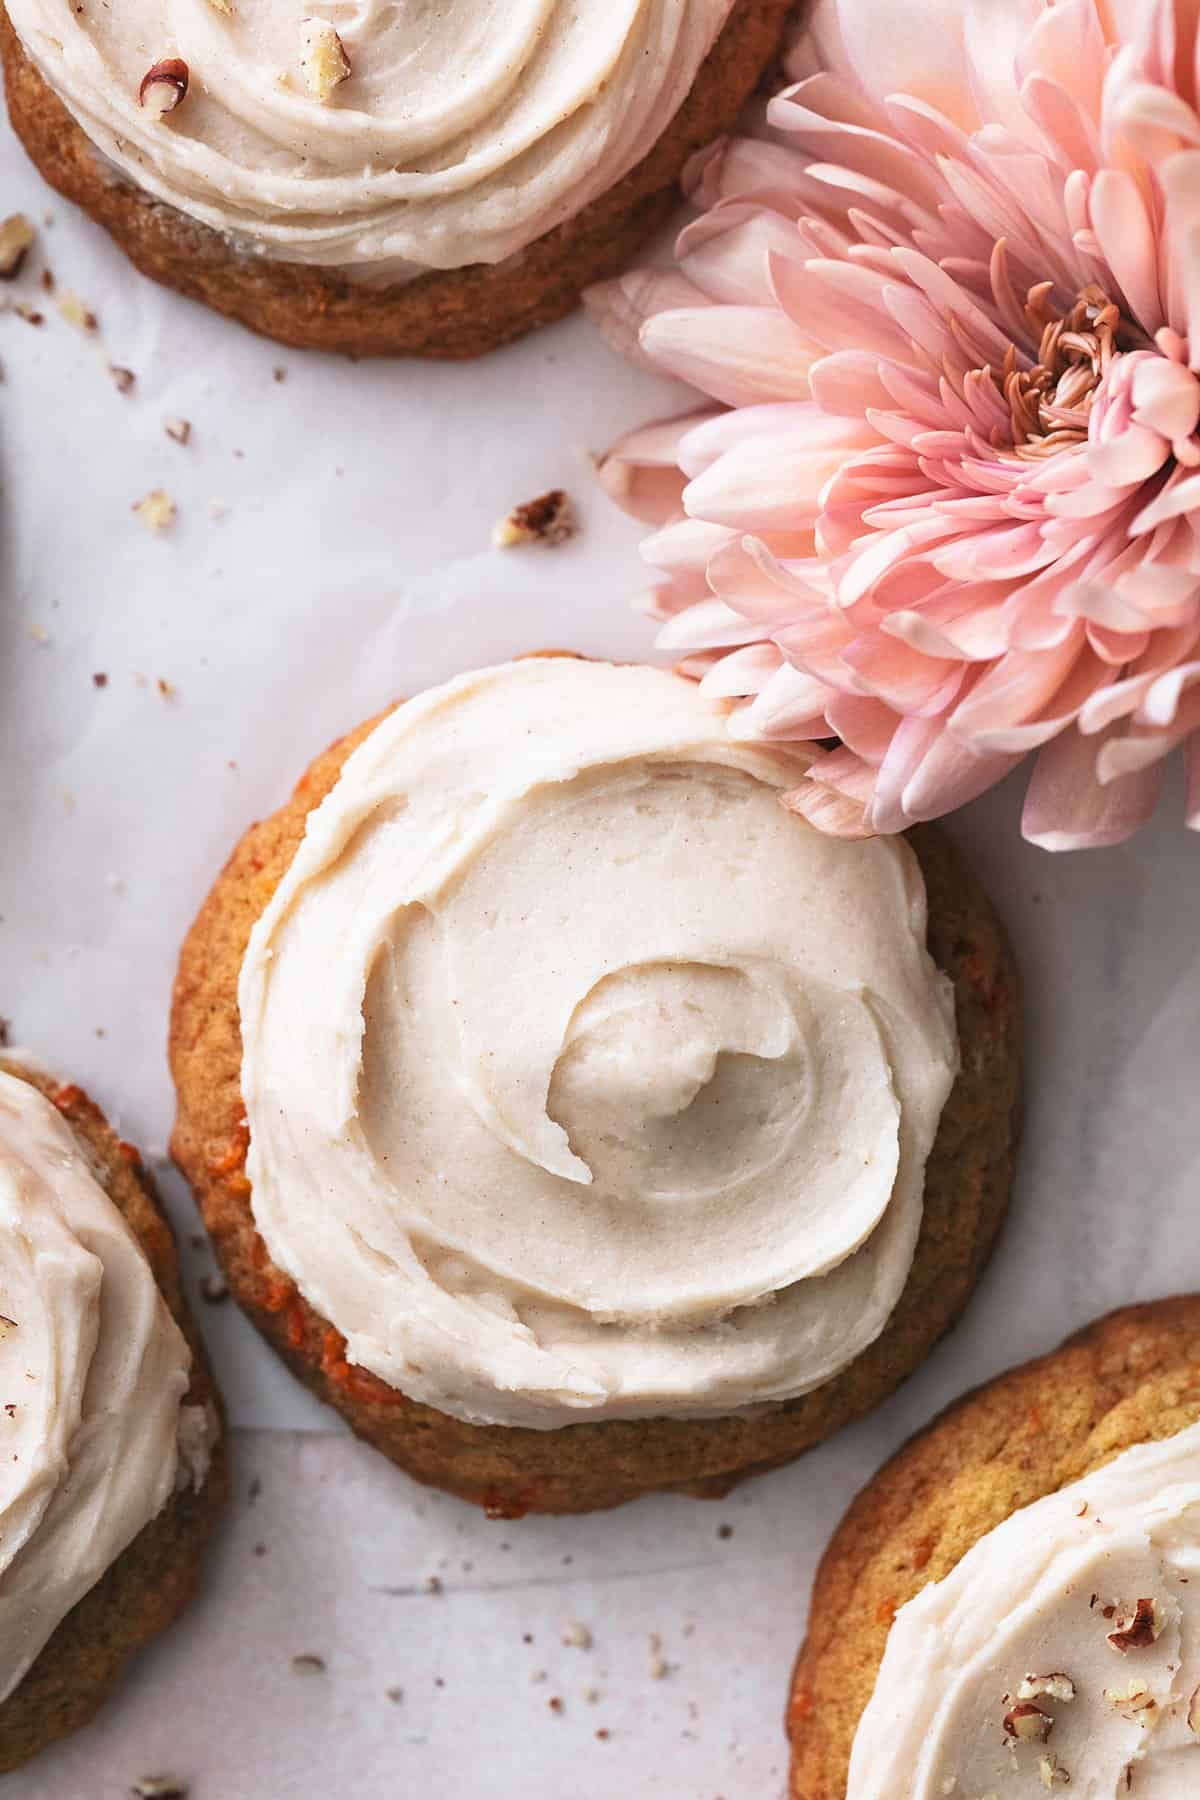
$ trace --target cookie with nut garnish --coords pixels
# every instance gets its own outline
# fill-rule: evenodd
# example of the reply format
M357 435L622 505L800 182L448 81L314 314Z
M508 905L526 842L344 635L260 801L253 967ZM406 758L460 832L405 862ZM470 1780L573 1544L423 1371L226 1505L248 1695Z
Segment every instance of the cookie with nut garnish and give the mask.
M244 835L194 923L180 957L170 1034L179 1110L171 1148L193 1187L233 1295L303 1381L408 1473L501 1514L587 1511L665 1489L717 1496L743 1476L787 1462L877 1402L923 1359L967 1301L1007 1207L1016 1129L1020 1006L1016 967L990 904L944 838L931 831L859 843L823 837L780 804L806 764L796 754L735 741L725 705L665 670L550 656L470 672L369 722L316 760L285 807Z
M84 1092L10 1056L0 1062L0 1448L0 1772L14 1769L60 1738L86 1725L115 1688L132 1656L173 1623L198 1590L205 1548L227 1488L219 1400L181 1290L175 1244L139 1154L116 1134Z
M586 284L618 271L678 205L677 180L688 157L728 129L778 51L793 0L644 0L633 8L598 0L514 0L500 9L471 0L429 6L301 10L276 0L249 9L236 0L128 0L122 7L57 7L52 0L8 0L0 26L10 120L33 160L49 182L105 227L142 272L283 343L351 353L470 358L570 312Z
M807 1639L796 1664L788 1713L792 1800L1032 1800L1047 1793L1190 1800L1200 1786L1200 1296L1185 1296L1121 1310L1092 1324L1051 1354L999 1378L960 1402L902 1450L860 1493L832 1540L814 1584Z

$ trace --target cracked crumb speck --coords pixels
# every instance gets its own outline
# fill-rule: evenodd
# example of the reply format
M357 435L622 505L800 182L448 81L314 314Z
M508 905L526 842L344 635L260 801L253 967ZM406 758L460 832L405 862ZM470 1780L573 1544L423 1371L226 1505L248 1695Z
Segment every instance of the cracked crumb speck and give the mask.
M174 523L177 516L177 509L174 502L165 490L159 488L151 491L132 505L131 509L148 529L157 533L166 530Z
M440 1577L436 1575L431 1575L424 1581L424 1588L426 1592L432 1595L439 1595L443 1593L443 1583Z
M530 501L517 505L494 527L492 540L495 547L503 549L532 544L547 547L561 545L576 535L580 527L572 502L564 489L553 489Z
M397 1705L402 1703L404 1698L404 1689L400 1686L390 1686L385 1691L385 1697L393 1704Z
M69 324L86 335L93 335L98 331L99 323L97 314L73 290L64 290L57 300L57 309L61 317Z
M35 228L27 216L21 212L7 216L0 225L0 279L13 280L18 275L36 236Z
M92 679L93 686L98 689L102 689L108 686L108 674L102 671L93 672Z
M564 1700L559 1696L551 1696L548 1700L547 1704L550 1711L556 1714L562 1714L564 1710Z

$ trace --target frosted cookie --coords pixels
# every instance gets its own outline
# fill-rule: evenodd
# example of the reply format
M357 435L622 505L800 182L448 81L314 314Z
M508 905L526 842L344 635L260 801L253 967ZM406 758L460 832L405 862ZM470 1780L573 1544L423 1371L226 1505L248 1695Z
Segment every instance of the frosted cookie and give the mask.
M216 1395L180 1290L175 1245L136 1151L119 1140L80 1088L63 1085L12 1060L0 1062L0 1444L0 1769L12 1770L57 1739L87 1724L117 1683L130 1656L166 1628L190 1601L199 1581L203 1551L227 1486Z
M779 805L798 772L797 758L732 740L724 708L672 673L557 657L528 660L464 676L369 723L315 762L288 805L244 837L201 911L181 954L170 1040L179 1104L173 1151L193 1186L236 1297L303 1378L403 1468L500 1512L585 1510L665 1487L720 1493L739 1475L789 1459L880 1399L919 1362L966 1301L1008 1200L1017 1082L1018 989L1008 948L987 902L942 838L834 842Z
M1189 1800L1200 1788L1200 1324L1200 1296L1133 1307L1102 1319L1047 1357L1003 1376L961 1402L891 1461L857 1498L830 1545L814 1587L808 1638L797 1664L789 1712L793 1800L1029 1800L1060 1790L1083 1800Z
M777 50L791 0L459 0L433 8L339 0L310 16L277 0L136 0L121 6L79 7L66 0L10 0L0 34L11 122L46 179L104 226L143 272L286 344L363 354L476 355L571 310L586 284L617 270L677 205L675 182L688 156L729 127Z

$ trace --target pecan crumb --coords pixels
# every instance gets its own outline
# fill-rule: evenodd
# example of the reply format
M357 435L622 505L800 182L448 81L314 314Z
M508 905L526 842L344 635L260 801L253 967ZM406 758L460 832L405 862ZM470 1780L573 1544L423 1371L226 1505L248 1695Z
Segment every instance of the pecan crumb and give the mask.
M340 36L331 24L326 21L310 17L301 21L301 67L308 90L321 104L327 104L338 86L351 75L351 67Z
M1022 1742L1046 1742L1052 1732L1054 1720L1032 1702L1023 1702L1012 1706L1002 1719L1003 1729L1008 1736Z
M1017 1695L1018 1701L1033 1701L1043 1697L1067 1703L1076 1699L1076 1687L1070 1677L1060 1671L1042 1675L1027 1674L1018 1686Z
M162 118L175 109L187 95L189 81L188 64L179 58L166 58L154 63L144 76L139 87L139 105L153 116Z
M107 673L103 672L95 672L92 676L92 683L98 689L102 689L106 687L109 679Z
M1132 1617L1108 1635L1108 1642L1123 1654L1131 1650L1150 1647L1157 1640L1163 1628L1165 1621L1155 1601L1150 1598L1138 1598Z
M131 509L151 531L160 532L171 526L175 520L177 510L175 504L165 490L155 489L134 504Z
M0 225L0 279L13 280L19 274L29 250L35 241L36 234L34 226L24 213L16 213L6 217Z
M98 329L99 322L96 313L83 302L77 294L70 290L64 290L57 300L57 307L61 317L68 323L86 334L94 334Z
M498 548L508 548L526 544L536 544L552 548L575 536L579 528L571 500L564 490L556 489L517 506L493 529L493 545Z

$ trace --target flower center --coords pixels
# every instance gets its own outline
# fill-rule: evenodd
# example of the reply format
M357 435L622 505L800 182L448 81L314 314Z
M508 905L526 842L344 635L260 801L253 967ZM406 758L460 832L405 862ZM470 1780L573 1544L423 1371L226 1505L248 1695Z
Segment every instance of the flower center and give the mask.
M1119 352L1116 338L1122 323L1119 308L1095 284L1083 289L1073 307L1063 316L1054 311L1048 299L1052 284L1047 282L1030 289L1024 310L1031 336L1038 340L1037 359L1030 368L1018 368L1016 349L1010 346L999 374L992 367L987 371L1009 408L1010 432L994 431L993 440L1000 453L1023 460L1039 459L1086 442L1093 399Z

